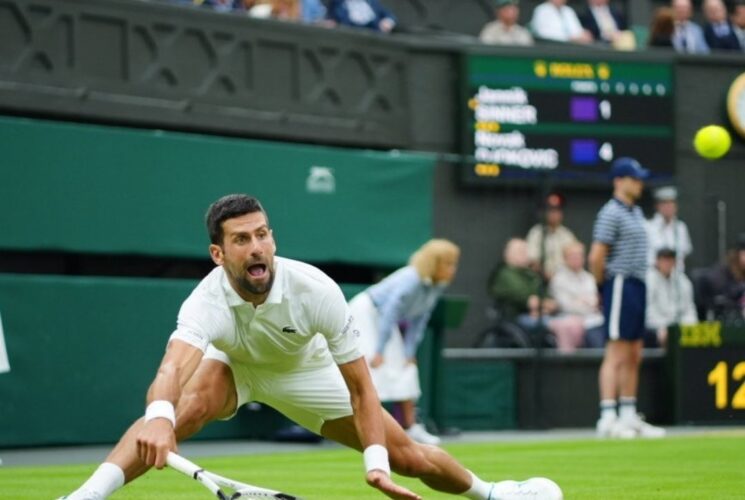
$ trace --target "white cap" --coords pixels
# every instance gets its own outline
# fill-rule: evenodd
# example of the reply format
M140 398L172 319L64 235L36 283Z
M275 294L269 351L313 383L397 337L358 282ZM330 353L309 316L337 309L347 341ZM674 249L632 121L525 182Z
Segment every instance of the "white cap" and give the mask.
M676 201L678 194L677 189L673 186L666 186L658 188L655 192L654 195L655 200L660 201Z

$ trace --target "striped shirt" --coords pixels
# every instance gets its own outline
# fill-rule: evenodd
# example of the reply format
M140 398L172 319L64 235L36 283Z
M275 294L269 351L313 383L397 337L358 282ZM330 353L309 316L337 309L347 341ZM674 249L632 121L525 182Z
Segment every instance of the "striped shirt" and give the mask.
M616 275L631 276L643 281L646 276L648 243L645 220L641 209L637 205L628 206L616 198L612 198L601 208L596 219L593 232L593 240L608 245L610 248L606 263L605 278L610 279Z

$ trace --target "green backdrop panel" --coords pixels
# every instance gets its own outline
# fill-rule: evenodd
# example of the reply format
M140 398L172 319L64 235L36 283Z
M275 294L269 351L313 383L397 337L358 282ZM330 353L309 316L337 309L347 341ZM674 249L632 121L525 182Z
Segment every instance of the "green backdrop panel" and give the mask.
M174 328L178 309L197 282L190 280L95 278L0 274L0 313L11 368L10 372L0 374L0 447L115 442L129 424L143 413L146 391L154 376L169 336ZM269 407L243 407L232 421L211 423L199 434L198 438L269 438L290 422ZM349 298L363 287L357 285L343 288Z
M446 359L443 363L442 387L440 391L441 402L438 406L441 410L438 420L442 427L455 427L466 430L512 429L516 427L515 388L515 369L513 363L506 361L502 362Z
M224 194L243 191L262 199L271 218L280 255L318 262L345 262L392 266L404 263L413 250L431 236L434 157L421 154L351 150L223 138L180 133L70 124L0 116L0 143L3 153L0 170L0 248L22 250L61 250L82 252L204 257L208 242L202 222L208 204Z
M131 422L143 413L145 393L154 375L169 335L173 328L178 307L194 286L194 282L183 280L101 279L0 275L0 308L11 367L11 371L0 376L0 447L79 443L111 442L116 440ZM242 409L234 420L212 424L199 437L267 437L288 422L273 411L263 407L255 410Z

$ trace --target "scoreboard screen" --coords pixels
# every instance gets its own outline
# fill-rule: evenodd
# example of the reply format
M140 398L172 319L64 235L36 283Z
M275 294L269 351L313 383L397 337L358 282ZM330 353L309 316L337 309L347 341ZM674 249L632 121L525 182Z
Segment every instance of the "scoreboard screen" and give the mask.
M673 127L673 71L670 63L635 61L606 61L575 58L544 58L467 54L463 81L465 125L462 152L465 158L462 179L468 184L495 184L530 182L548 174L553 182L561 184L608 185L609 166L616 157L629 156L637 159L660 180L673 175L674 140Z

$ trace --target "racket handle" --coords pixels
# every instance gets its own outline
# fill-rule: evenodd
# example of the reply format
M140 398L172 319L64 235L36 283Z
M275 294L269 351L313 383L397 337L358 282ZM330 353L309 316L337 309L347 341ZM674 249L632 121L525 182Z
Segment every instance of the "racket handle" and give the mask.
M203 469L179 455L173 452L169 452L167 458L167 465L195 479L196 479L196 473Z

